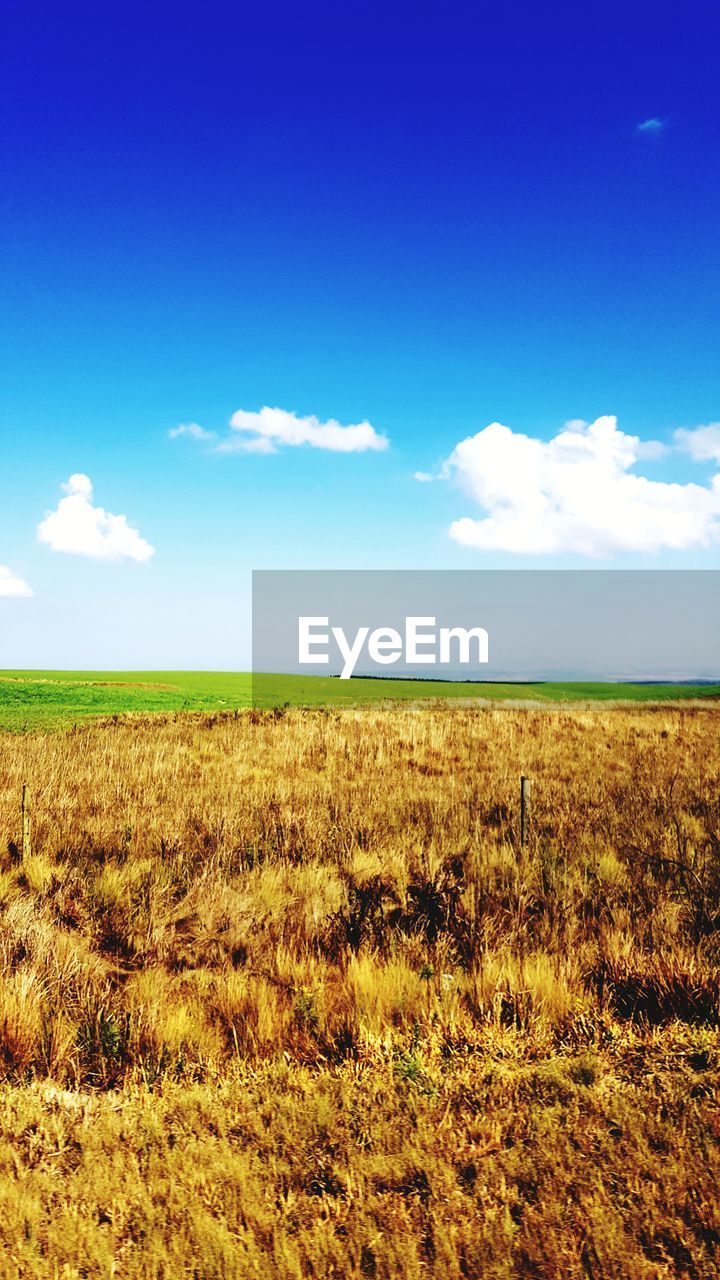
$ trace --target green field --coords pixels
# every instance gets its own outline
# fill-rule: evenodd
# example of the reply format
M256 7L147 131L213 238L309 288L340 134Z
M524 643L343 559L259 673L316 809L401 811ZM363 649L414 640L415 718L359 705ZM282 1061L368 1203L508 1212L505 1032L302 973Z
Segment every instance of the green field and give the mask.
M93 716L105 717L129 713L197 711L224 711L251 706L254 685L250 673L180 672L16 671L0 671L0 728L17 731L67 727ZM479 683L355 678L344 683L336 678L280 675L255 677L255 704L265 706L368 703L385 699L454 698L486 698L544 701L600 700L666 701L670 699L720 698L720 685L596 683Z

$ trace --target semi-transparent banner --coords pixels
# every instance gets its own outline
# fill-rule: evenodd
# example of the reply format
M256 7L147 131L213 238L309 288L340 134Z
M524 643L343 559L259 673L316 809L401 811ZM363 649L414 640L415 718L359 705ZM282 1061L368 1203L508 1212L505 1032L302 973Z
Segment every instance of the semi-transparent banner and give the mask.
M720 680L720 571L256 571L253 575L253 700L260 705L273 700L273 690L282 695L280 675L304 682L309 693L322 687L328 701L349 696L348 682L362 677L415 679L427 681L712 682Z

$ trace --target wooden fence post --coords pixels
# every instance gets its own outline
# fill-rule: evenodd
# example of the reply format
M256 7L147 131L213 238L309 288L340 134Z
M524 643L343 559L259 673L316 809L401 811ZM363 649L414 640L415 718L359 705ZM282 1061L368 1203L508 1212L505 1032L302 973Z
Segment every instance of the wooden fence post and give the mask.
M28 785L24 784L22 790L22 802L21 806L22 820L22 855L23 859L30 857L31 853L31 830L30 807L30 793Z
M521 847L525 847L528 843L529 838L531 814L531 780L523 775L520 780L520 841Z

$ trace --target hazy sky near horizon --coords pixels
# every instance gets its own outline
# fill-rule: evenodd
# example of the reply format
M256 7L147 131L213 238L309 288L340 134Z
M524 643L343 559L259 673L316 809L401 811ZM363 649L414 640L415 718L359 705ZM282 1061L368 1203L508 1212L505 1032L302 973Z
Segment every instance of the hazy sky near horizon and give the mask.
M717 72L720 14L716 4L388 5L74 4L31 3L6 6L2 50L2 398L0 424L0 666L246 668L251 569L720 568L720 385L718 351L720 184Z

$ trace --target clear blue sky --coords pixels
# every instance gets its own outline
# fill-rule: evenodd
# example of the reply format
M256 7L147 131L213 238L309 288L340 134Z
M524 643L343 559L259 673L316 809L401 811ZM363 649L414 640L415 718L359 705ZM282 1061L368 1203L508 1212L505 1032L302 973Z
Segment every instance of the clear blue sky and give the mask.
M40 4L26 1L5 6L2 67L2 416L0 420L0 565L33 596L0 591L0 665L247 667L251 568L718 567L720 464L718 338L720 185L719 8L713 3L472 4ZM264 405L346 426L369 422L384 448L315 447L272 435L273 453L255 449L259 436L227 426L236 411L256 414ZM87 518L98 507L123 516L155 554L111 553L106 528L96 551L44 522L78 472L92 480L93 492L69 486ZM618 418L603 445L581 425L570 430L589 466L558 479L558 434L568 420L606 417ZM617 463L625 435L659 443ZM536 478L511 494L513 474L528 467ZM212 436L168 435L192 422ZM644 476L657 487L648 492L626 477ZM494 421L510 430L478 437Z

